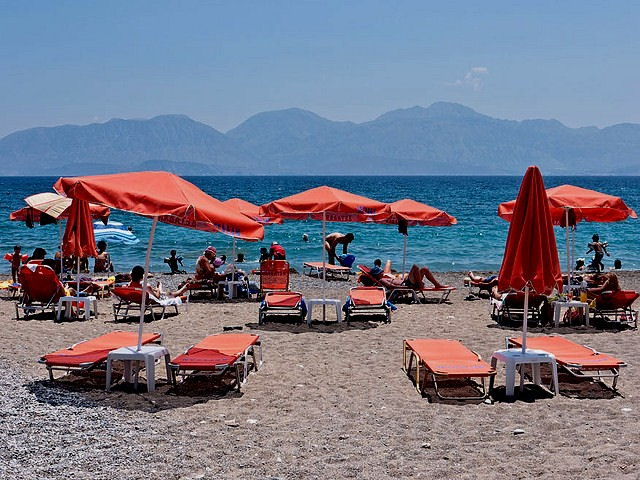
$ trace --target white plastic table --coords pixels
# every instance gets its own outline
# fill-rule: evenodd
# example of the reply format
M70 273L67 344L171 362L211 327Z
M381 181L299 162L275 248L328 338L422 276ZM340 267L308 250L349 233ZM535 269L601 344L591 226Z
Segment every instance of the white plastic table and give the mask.
M229 299L234 299L237 295L237 287L244 284L245 282L241 280L226 280L222 283L227 287L227 295Z
M510 397L514 396L515 390L515 376L517 365L531 364L534 384L541 385L540 370L540 364L547 363L551 364L554 392L557 396L559 392L556 357L550 353L540 350L528 349L523 353L521 348L512 348L497 351L493 353L491 360L492 367L496 368L498 360L506 364L506 396ZM524 374L523 367L521 367L520 389L522 391L524 383ZM490 379L490 390L492 390L495 376Z
M575 300L567 301L558 301L553 302L554 306L554 321L555 327L559 326L562 308L575 308L582 309L584 315L585 321L586 326L589 326L589 303Z
M107 359L106 391L110 391L111 386L112 368L112 361L124 361L124 381L131 383L132 378L132 362L144 362L147 379L147 392L155 391L155 362L164 357L167 379L171 378L169 362L170 362L170 356L167 348L159 345L143 345L139 352L136 346L119 348L110 352ZM137 390L138 382L138 372L136 371L134 378L134 386Z
M84 296L80 297L76 296L64 296L59 299L56 310L56 318L59 322L61 318L62 310L65 309L65 318L70 318L72 309L73 302L84 302L84 315L86 320L90 319L92 310L96 318L98 314L98 304L96 296Z
M307 324L311 326L312 320L312 313L314 305L331 305L335 307L336 314L336 318L338 322L342 322L342 302L337 299L331 299L325 298L323 299L310 299L306 300L308 310L307 315Z

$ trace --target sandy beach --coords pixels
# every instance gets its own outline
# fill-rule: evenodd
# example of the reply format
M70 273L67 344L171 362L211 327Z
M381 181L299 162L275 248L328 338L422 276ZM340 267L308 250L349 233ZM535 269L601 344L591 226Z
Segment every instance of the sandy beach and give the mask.
M466 301L462 273L438 274L442 281L459 287L445 304L399 304L390 324L367 320L344 323L314 321L313 328L286 322L257 323L258 302L245 300L221 302L194 301L178 315L146 323L145 330L164 333L164 344L174 356L207 335L223 332L223 327L241 326L244 332L259 334L264 344L264 364L258 372L252 372L240 393L222 388L219 383L197 382L175 388L167 384L163 368L158 372L159 389L152 393L135 393L122 384L110 393L104 393L104 374L66 377L52 384L44 367L35 362L44 354L115 329L136 330L136 320L114 324L111 310L112 299L101 300L97 320L54 323L51 317L16 321L13 299L0 300L1 340L0 444L0 477L5 478L79 478L217 479L434 478L565 478L569 479L638 478L640 349L637 331L587 327L531 328L531 335L555 333L626 360L616 394L595 384L571 382L561 375L560 395L555 398L531 386L517 402L504 401L504 370L498 371L496 402L447 402L437 399L431 387L422 398L402 369L402 339L426 337L459 339L486 359L504 344L504 337L518 334L520 326L500 327L489 316L488 300ZM319 294L321 281L293 274L291 287L311 298ZM353 280L329 282L328 296L345 299ZM640 290L640 272L621 272L622 288ZM158 276L165 283L172 277Z

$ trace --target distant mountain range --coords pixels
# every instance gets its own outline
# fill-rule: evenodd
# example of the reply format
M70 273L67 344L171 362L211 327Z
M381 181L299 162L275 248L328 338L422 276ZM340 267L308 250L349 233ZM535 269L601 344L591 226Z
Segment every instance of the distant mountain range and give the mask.
M113 119L105 123L81 126L67 125L18 131L0 139L0 158L4 175L79 175L141 170L166 170L185 175L241 175L264 174L307 175L322 174L419 175L443 174L466 175L521 174L529 164L538 164L545 174L608 175L640 175L640 124L620 124L600 129L595 127L570 128L555 120L535 120L515 121L492 118L459 104L438 102L426 108L417 106L388 112L369 122L360 123L331 121L311 112L295 108L256 114L226 134L183 115L165 115L146 120Z

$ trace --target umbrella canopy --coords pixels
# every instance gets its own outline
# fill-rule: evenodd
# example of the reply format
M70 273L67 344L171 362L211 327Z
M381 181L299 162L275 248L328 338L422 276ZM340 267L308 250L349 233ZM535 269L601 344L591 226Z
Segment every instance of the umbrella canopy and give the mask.
M259 206L240 198L231 198L222 202L222 203L229 207L238 211L249 218L261 224L282 224L282 218L272 217L268 217L260 215L260 208Z
M628 218L637 218L636 212L627 206L622 198L571 185L560 185L546 190L549 203L551 217L554 224L565 226L566 222L566 208L571 209L570 217L575 219L568 224L573 225L581 221L594 222L614 222L624 220ZM498 216L510 222L513 215L516 199L499 205Z
M457 224L457 219L443 211L420 202L407 198L389 204L389 215L379 221L382 223L393 224L397 224L403 221L409 226L448 226Z
M403 199L389 204L389 213L383 215L375 221L380 223L413 226L449 226L457 224L457 219L443 211L420 202L410 199ZM403 259L403 277L406 270L406 262L407 234L404 232Z
M10 213L9 220L14 221L23 221L29 223L37 223L46 218L52 218L55 223L55 220L68 218L69 212L69 208L65 209L58 217L52 217L48 214L42 215L43 212L33 207L27 206ZM101 205L91 204L89 206L92 218L101 220L103 223L107 222L110 214L110 208ZM69 207L71 204L71 199L64 199L68 201Z
M523 351L526 351L526 339L529 287L539 294L550 294L555 287L561 288L562 277L548 201L541 173L537 167L531 165L525 173L516 202L507 238L503 260L498 279L498 287L502 292L511 289L520 290L525 289L525 311L523 323Z
M207 194L191 183L173 174L166 172L133 172L119 174L66 178L60 178L53 187L57 192L70 198L80 199L158 219L162 222L199 230L222 233L234 237L255 241L263 239L264 231L262 226Z
M72 201L63 240L63 253L65 256L88 257L95 257L97 253L92 221L88 202L76 199Z
M319 186L260 206L261 215L303 220L309 218L334 222L359 222L372 221L374 216L388 211L387 204L335 188L327 186Z

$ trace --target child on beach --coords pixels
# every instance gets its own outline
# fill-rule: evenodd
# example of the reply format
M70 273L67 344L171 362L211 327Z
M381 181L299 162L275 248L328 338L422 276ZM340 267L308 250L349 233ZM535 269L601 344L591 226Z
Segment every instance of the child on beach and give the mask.
M179 266L183 268L183 261L182 263L183 257L181 256L177 256L177 250L170 250L170 257L164 259L164 263L168 264L171 270L171 274L177 274L186 273L185 271L180 269Z
M595 233L592 237L592 242L588 243L589 250L585 253L595 252L594 257L590 266L593 269L598 272L604 271L604 265L602 262L604 255L610 256L607 250L608 242L599 242L599 235Z
M17 283L17 279L18 271L22 262L21 247L20 245L14 246L14 251L11 260L11 271L13 283Z

